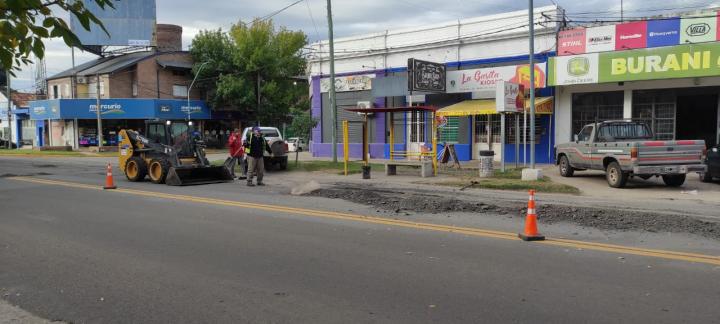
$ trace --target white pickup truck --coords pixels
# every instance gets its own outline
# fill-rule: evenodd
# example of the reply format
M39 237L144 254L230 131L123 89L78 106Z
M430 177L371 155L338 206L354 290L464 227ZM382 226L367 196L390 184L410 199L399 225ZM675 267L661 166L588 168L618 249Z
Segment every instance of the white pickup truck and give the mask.
M264 136L270 147L272 152L271 154L264 152L264 161L265 169L270 170L276 165L281 170L287 170L288 156L287 157L288 148L288 143L284 141L281 133L278 128L272 127L262 127L261 125L260 130L262 135ZM250 132L252 132L252 127L248 127L244 129L242 136L243 140L247 139Z
M686 140L664 141L654 140L649 126L643 122L629 121L606 121L585 126L572 142L557 145L555 151L556 162L561 176L572 177L575 171L588 170L605 170L608 185L615 188L624 187L629 177L638 177L644 179L648 179L653 176L661 176L665 184L669 186L681 186L685 181L687 173L702 173L706 171L706 166L703 162L707 152L704 140Z

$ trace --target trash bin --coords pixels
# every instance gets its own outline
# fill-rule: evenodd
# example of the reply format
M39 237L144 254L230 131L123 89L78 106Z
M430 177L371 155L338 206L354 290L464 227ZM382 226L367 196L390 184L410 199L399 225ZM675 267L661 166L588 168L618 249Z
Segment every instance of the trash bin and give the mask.
M490 177L494 175L493 163L494 155L494 151L490 150L484 150L479 152L480 159L479 172L479 177L483 178Z
M368 164L367 166L363 165L362 168L362 179L370 179L371 169L371 168Z

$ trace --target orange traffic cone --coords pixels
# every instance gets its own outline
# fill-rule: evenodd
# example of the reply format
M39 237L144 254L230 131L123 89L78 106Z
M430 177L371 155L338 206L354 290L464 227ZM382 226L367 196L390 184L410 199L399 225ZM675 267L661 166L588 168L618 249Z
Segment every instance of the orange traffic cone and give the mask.
M527 213L525 224L524 233L519 233L518 235L522 240L527 241L536 241L543 240L546 238L544 236L538 233L537 224L537 220L535 204L535 191L530 189L529 193L529 197Z
M114 182L112 172L112 168L110 163L107 164L106 178L105 185L103 188L104 189L114 189L118 188L114 185Z

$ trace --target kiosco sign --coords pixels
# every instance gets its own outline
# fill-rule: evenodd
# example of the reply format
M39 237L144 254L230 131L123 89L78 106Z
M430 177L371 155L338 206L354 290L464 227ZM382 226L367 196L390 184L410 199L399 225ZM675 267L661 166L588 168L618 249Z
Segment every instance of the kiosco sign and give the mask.
M629 81L711 76L720 75L720 43L681 45L680 46L600 53L551 58L549 62L550 78L549 85L563 85Z

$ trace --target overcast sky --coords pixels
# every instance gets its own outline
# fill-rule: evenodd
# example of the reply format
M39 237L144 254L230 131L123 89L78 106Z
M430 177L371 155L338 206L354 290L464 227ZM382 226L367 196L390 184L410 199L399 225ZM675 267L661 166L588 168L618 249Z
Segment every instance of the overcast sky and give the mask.
M404 27L416 26L511 11L527 9L527 1L519 0L333 0L333 15L335 36L340 37ZM226 30L239 20L248 22L257 17L263 17L296 1L294 0L157 0L157 22L183 25L183 45L186 49L193 37L201 30L222 28ZM311 41L327 38L326 0L305 0L273 17L275 23L294 30L303 30ZM720 0L668 0L662 1L640 0L624 0L624 12L626 17L640 17L676 11L687 11L720 6ZM584 20L610 20L620 16L620 0L554 0L573 18ZM46 59L48 77L71 67L71 52L62 41L53 40L47 44ZM13 88L23 91L33 91L34 67L26 67L13 81ZM76 51L76 65L96 57ZM551 5L553 0L535 0L535 7Z

